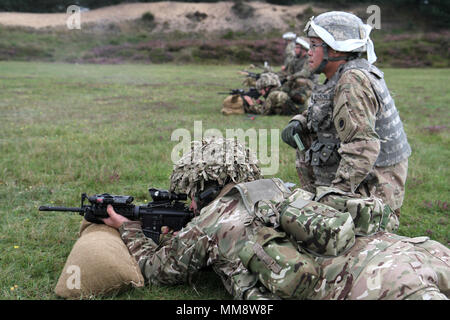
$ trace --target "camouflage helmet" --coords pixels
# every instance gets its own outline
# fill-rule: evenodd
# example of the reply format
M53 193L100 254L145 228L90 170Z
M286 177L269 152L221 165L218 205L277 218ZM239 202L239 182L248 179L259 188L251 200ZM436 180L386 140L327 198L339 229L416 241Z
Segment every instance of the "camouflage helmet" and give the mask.
M333 48L333 44L331 40L339 41L356 40L363 40L368 36L368 32L366 26L360 18L353 14L345 12L336 11L332 11L321 14L316 17L312 17L306 26L304 31L308 37L316 37L320 38L332 48L338 51L344 51ZM366 45L362 46L348 51L349 52L366 52ZM319 35L320 31L317 30L317 26L324 29L331 35L333 39L326 35L322 34Z
M204 189L207 182L215 182L222 186L230 182L238 183L251 181L261 179L262 177L257 158L249 149L244 147L237 139L226 139L214 137L206 137L201 141L193 141L191 144L191 151L187 153L174 165L172 174L170 178L170 191L187 194L193 197Z
M281 86L281 84L279 78L275 73L269 72L267 73L262 73L259 78L256 82L256 89L259 90L272 86L277 87Z
M361 19L351 13L336 11L324 13L316 17L312 17L305 27L304 31L308 37L317 37L323 40L322 46L323 48L323 57L321 63L312 73L319 73L323 72L325 67L329 61L350 60L359 57L362 52L367 52L368 63L374 63L377 58L374 49L373 41L369 37L372 27L363 23ZM343 56L329 57L328 47L340 52L348 52L353 54Z

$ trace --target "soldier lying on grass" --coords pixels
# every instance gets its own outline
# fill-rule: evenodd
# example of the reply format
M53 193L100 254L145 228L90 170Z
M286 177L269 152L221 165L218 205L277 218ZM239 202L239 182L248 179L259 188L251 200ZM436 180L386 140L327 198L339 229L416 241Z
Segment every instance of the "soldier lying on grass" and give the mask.
M426 237L411 238L400 236L384 231L392 214L379 199L373 198L338 199L340 195L334 195L337 209L314 200L316 195L300 189L290 190L278 179L262 179L255 157L248 150L234 140L211 139L193 143L192 152L186 155L175 165L171 178L171 190L188 194L192 199L192 208L199 214L176 235L169 233L157 244L142 233L140 222L130 221L116 213L112 207L107 208L110 218L103 220L106 224L119 230L121 237L138 264L146 280L155 285L172 285L189 282L192 276L206 266L211 266L220 277L227 291L238 299L447 299L450 293L449 288L450 270L448 262L450 250L441 244ZM218 196L210 203L199 203L198 193L212 187ZM230 161L223 160L233 154ZM204 159L197 162L191 159Z

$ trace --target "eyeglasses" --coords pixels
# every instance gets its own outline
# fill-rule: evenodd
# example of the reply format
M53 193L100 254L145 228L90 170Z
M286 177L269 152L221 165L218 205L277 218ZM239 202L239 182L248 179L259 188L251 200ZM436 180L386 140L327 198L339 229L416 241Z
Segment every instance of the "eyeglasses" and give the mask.
M310 43L310 49L313 53L317 47L319 47L323 46L323 43Z

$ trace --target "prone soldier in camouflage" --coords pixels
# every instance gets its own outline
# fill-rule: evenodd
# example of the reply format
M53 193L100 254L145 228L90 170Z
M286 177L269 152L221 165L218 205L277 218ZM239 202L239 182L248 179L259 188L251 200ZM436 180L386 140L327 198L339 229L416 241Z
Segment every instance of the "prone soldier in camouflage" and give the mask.
M315 73L324 73L328 79L324 84L316 86L312 94L310 104L306 112L293 118L283 131L282 136L283 141L295 148L294 136L298 133L307 151L297 151L296 165L302 187L316 193L316 187L330 187L342 195L380 198L394 210L398 216L403 202L409 157L411 152L397 109L384 80L382 72L372 64L376 59L373 44L369 36L371 28L353 14L342 12L328 12L312 18L305 28L305 32L310 39L311 48L308 52L311 67ZM324 202L330 204L334 202L331 195L323 197ZM360 57L363 52L367 52L368 60Z
M354 220L348 212L342 212L312 200L315 195L301 189L289 191L279 179L261 179L260 170L251 153L234 140L209 139L201 142L195 142L191 153L184 156L174 168L171 179L171 190L190 194L195 200L200 192L212 184L217 184L220 188L219 194L214 201L199 205L200 214L176 235L163 239L159 245L144 236L139 222L129 221L116 215L110 206L108 211L114 223L106 219L105 223L119 229L122 238L139 265L145 278L151 283L157 285L170 285L188 282L192 276L205 266L211 266L220 277L228 292L239 299L447 299L449 292L449 249L442 245L425 237L413 238L402 237L381 231L381 227L368 237L355 237Z
M304 293L309 291L311 285L317 281L318 273L314 263L308 256L303 257L283 234L271 228L264 228L263 223L248 212L248 204L242 198L241 192L246 195L248 188L232 189L236 184L258 182L261 177L260 169L255 156L235 140L209 139L193 143L192 151L181 158L174 168L171 178L170 191L184 192L193 198L193 210L201 209L200 214L196 217L174 236L157 245L143 234L140 223L123 220L119 228L122 238L139 265L145 278L152 284L161 285L170 285L188 282L191 277L205 266L211 266L220 277L228 292L236 298L254 299L287 297L305 298ZM269 263L275 261L262 249L262 245L272 245L276 252L285 263L281 266L272 264L278 274L283 274L284 278L272 279L270 269L265 268L261 275L249 270L266 266L258 257ZM263 180L263 187L268 185L267 191L259 194L269 201L280 202L290 191L279 181ZM218 198L209 204L196 203L200 192L214 184L221 188ZM248 243L259 244L245 249ZM116 215L108 208L111 219ZM242 251L246 266L239 255ZM253 247L257 248L257 253L252 254ZM294 264L298 264L294 271L287 273L288 270L294 270ZM262 285L260 281L265 281L267 287ZM263 237L268 233L271 237ZM269 286L274 293L269 292Z
M261 93L261 97L257 99L252 99L248 96L244 96L245 102L244 108L246 113L266 115L291 115L298 114L300 110L300 107L294 103L287 93L281 90L281 83L277 74L271 72L266 73L262 73L260 77L256 82L256 89Z

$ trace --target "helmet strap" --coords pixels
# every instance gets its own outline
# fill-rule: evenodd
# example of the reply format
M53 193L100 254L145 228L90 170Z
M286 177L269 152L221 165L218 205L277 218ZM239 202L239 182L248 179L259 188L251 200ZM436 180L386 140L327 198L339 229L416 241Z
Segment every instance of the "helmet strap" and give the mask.
M329 57L328 53L328 49L329 47L324 41L321 45L323 48L323 58L319 66L315 69L313 73L318 74L322 73L325 67L329 61L338 61L342 60L349 61L355 58L351 55L342 56L334 57Z
M323 48L323 57L321 62L319 66L315 69L313 73L318 74L322 73L329 60L328 53L328 46L324 41L321 45Z

